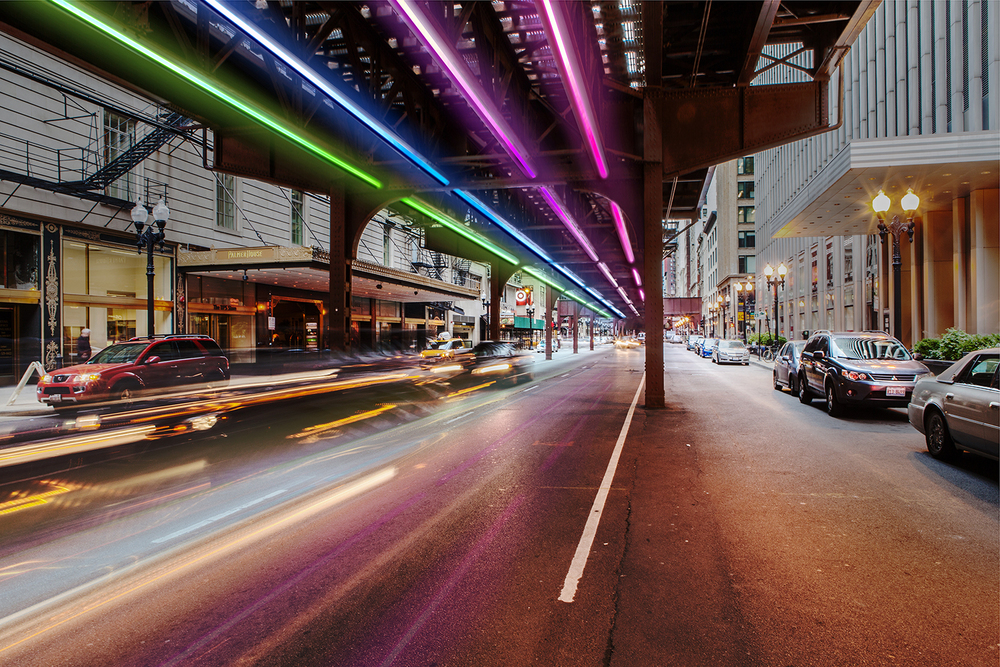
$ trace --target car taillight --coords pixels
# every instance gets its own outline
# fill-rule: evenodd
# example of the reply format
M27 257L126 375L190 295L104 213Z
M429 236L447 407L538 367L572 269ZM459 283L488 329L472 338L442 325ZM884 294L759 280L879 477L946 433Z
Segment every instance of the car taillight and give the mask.
M853 381L863 381L869 379L867 375L864 373L855 372L855 371L842 370L841 373L843 376L848 378Z

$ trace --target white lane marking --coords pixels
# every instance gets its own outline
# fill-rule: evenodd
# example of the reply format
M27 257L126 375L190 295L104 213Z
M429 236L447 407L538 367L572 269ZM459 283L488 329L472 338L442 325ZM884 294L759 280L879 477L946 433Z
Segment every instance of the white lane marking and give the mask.
M573 602L577 588L587 562L590 551L593 544L603 510L616 470L636 405L644 384L645 374L644 372L630 407L593 505L579 543L564 582L562 590L558 599L563 602Z
M276 496L286 493L286 490L281 489L251 501L235 508L230 509L215 516L186 527L171 534L152 541L153 544L159 544L176 538L188 533L199 529L214 522L260 503Z
M445 424L449 424L453 422L464 418L472 414L473 414L474 411L470 411L466 413L465 413L445 422Z
M568 377L572 374L571 373L567 373L559 377L563 378Z
M534 385L532 386L527 388L523 390L522 390L521 394L522 393L534 390L540 387L538 386L540 385Z

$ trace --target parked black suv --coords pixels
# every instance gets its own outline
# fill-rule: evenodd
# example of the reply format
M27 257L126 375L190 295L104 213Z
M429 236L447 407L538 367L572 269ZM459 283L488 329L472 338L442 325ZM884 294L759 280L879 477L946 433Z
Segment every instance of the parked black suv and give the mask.
M813 396L825 396L827 410L831 416L840 416L847 405L875 407L907 407L916 381L931 372L923 364L913 359L907 349L896 339L882 332L842 332L816 331L809 339L801 354L799 373L800 402L808 404Z

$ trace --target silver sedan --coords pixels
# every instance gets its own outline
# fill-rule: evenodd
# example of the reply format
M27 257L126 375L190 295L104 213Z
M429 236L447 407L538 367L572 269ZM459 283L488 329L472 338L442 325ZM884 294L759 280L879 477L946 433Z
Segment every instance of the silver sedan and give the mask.
M916 383L908 408L909 421L919 431L925 435L928 451L935 458L946 460L954 458L961 449L995 459L1000 455L1000 390L997 368L1000 363L1000 347L971 352L939 375L926 377Z

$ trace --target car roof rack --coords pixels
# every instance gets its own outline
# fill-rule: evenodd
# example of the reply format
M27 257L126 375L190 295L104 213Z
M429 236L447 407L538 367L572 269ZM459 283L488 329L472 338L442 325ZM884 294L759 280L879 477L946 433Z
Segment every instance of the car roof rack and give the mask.
M128 342L147 340L160 340L178 338L186 338L211 339L211 336L204 334L155 334L152 336L138 336L131 338Z

